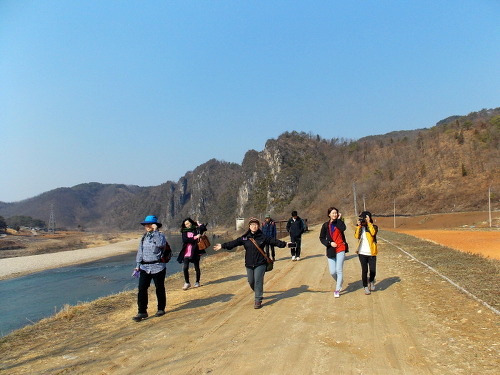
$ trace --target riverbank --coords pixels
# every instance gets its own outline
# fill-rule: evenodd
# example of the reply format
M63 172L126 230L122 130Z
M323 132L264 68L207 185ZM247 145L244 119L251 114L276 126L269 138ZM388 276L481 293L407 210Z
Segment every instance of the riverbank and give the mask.
M258 367L270 374L298 373L313 374L328 374L335 371L341 374L496 374L500 363L499 317L478 302L399 250L407 246L399 236L397 247L386 241L382 232L379 239L377 290L367 297L363 292L360 277L359 262L352 252L348 254L344 269L344 288L340 298L333 298L333 280L328 271L323 246L318 242L319 227L313 227L303 238L303 255L300 262L291 262L288 249L277 249L277 260L274 270L266 274L263 309L253 310L253 295L247 283L242 250L218 253L205 259L202 264L202 287L182 291L182 275L176 274L167 279L167 315L135 323L130 319L136 312L136 292L126 292L74 307L69 307L54 317L17 331L0 340L0 350L3 354L0 370L10 374L66 373L71 374L103 373L110 374L151 373L167 372L171 374L253 374ZM154 314L156 298L152 287L149 312ZM347 239L354 248L352 228L348 228ZM415 244L413 237L408 237L409 244Z
M10 278L22 276L30 273L67 266L109 257L137 250L138 243L138 239L134 239L121 242L90 248L79 249L43 254L0 259L0 280Z

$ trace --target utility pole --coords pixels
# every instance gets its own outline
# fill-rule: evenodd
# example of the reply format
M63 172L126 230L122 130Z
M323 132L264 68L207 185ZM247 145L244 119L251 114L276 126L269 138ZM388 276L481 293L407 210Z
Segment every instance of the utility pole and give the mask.
M355 183L353 183L353 190L354 202L354 206L355 216L358 216L357 204L356 189Z
M50 216L49 219L48 228L48 232L56 233L55 232L55 218L53 204L51 204Z
M363 210L366 211L366 207L365 196L363 193Z
M395 200L394 198L393 209L393 213L394 223L393 225L395 229L396 227L396 207Z
M488 195L488 202L489 220L489 226L490 228L492 227L492 223L491 206L491 185L489 186Z

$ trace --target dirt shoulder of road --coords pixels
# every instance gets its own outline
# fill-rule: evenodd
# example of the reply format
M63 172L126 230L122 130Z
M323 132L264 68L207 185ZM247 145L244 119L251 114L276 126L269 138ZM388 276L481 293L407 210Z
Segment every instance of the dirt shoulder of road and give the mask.
M499 319L496 314L399 250L380 236L377 263L377 290L368 296L362 292L359 261L353 252L348 254L344 267L344 289L340 298L333 298L334 281L329 273L323 247L319 242L319 225L303 236L303 256L300 262L291 262L288 249L277 249L277 260L274 270L266 274L264 306L259 310L253 309L253 293L247 283L242 250L219 253L202 260L202 287L185 291L181 290L183 279L179 273L167 278L167 315L135 323L130 319L136 312L136 292L127 292L68 309L35 325L21 329L0 340L2 359L0 370L10 374L67 374L119 374L142 373L199 374L251 374L262 371L271 374L299 373L304 374L329 374L333 371L343 374L497 374L500 363ZM156 299L153 286L150 290L150 314L155 312ZM346 233L352 249L356 246L351 225Z

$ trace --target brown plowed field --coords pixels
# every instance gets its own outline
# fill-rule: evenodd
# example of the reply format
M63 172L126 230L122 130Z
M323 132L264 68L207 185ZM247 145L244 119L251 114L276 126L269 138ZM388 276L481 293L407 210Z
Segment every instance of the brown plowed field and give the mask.
M500 259L500 231L498 226L500 219L500 214L497 212L492 213L492 219L493 227L489 228L489 216L488 212L473 212L471 213L461 213L441 214L412 217L407 217L385 218L379 217L375 218L375 223L385 230L396 231L424 239L458 250L482 255L494 259Z

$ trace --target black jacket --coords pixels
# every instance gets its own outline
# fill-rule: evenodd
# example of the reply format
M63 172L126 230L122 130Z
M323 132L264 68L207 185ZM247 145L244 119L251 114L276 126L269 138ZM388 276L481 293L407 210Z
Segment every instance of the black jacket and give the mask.
M253 268L262 265L267 264L266 260L262 254L248 238L253 238L257 243L262 250L266 244L273 245L282 248L286 247L286 242L270 237L265 237L260 229L253 234L249 231L242 236L232 241L227 242L222 244L222 248L230 250L235 247L243 245L245 249L245 267Z
M301 236L305 230L305 226L303 220L299 217L297 217L297 218L294 222L293 218L290 218L287 223L286 228L292 238L302 237Z

